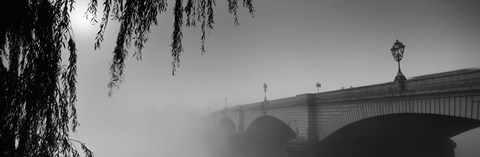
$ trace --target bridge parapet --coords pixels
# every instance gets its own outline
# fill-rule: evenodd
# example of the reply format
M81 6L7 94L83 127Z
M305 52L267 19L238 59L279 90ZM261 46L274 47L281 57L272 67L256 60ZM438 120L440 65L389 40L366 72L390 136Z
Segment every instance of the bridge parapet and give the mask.
M405 90L400 90L394 82L390 82L372 85L353 88L320 93L315 95L315 103L323 103L343 101L350 101L366 99L386 98L400 96L408 96L424 94L430 94L446 92L453 92L471 90L480 90L480 69L464 69L455 71L427 75L411 78L405 82Z

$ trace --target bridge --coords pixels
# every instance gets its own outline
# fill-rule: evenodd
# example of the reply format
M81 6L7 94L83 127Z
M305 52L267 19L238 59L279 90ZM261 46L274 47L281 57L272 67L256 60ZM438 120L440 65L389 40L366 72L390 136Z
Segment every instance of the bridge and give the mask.
M292 157L303 156L339 156L343 157L356 156L424 156L453 157L456 145L450 138L461 133L480 126L480 69L465 69L460 70L414 77L409 79L366 86L319 93L313 93L303 94L292 97L230 107L214 112L209 115L210 128L215 128L215 134L223 143L226 154L247 154L259 149L278 149L277 154L272 156L288 156ZM255 156L270 156L265 154Z

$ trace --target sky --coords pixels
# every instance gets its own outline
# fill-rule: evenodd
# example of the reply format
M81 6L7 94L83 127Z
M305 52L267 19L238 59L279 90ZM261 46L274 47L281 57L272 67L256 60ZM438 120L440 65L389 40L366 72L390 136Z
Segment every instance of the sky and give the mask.
M186 143L192 143L191 147L197 148L195 129L199 127L198 117L202 114L223 108L227 96L227 106L246 104L262 101L264 96L263 83L268 83L267 96L269 100L316 92L315 84L319 81L322 85L320 92L368 85L393 81L397 71L397 65L389 50L397 38L406 45L404 58L401 62L402 71L407 78L422 75L474 67L480 67L478 46L480 42L480 1L476 0L360 0L254 0L255 14L253 19L246 8L239 8L239 26L233 24L233 15L228 13L226 1L217 1L214 29L207 32L206 47L207 54L202 55L200 49L200 28L183 28L184 51L181 55L181 65L175 76L171 76L171 36L173 29L172 0L168 1L169 7L167 12L158 16L159 25L153 28L140 61L132 57L126 59L125 80L112 96L108 97L109 64L112 60L114 45L119 26L115 21L109 23L101 49L94 51L93 46L98 25L91 25L83 16L88 0L77 0L76 8L72 15L72 22L78 49L78 98L77 107L80 124L78 131L71 137L80 139L90 147L98 157L111 156L192 156L182 150ZM468 156L466 152L475 151L480 155L475 146L480 145L480 128L456 136L458 156Z

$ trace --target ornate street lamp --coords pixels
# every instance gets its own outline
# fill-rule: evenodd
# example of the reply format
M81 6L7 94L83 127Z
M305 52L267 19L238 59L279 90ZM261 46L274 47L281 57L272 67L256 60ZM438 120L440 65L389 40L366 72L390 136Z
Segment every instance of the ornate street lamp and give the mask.
M265 95L264 101L267 101L267 96L266 98L267 94L266 96L267 89L268 87L266 83L265 82L263 86Z
M319 93L319 89L321 86L321 85L318 81L316 84L317 89L317 93Z
M225 97L225 110L227 107L227 97Z
M392 55L395 61L397 61L398 65L398 70L396 78L395 76L395 81L402 81L406 80L406 78L401 71L400 65L400 61L401 61L404 55L405 44L404 46L403 43L398 41L398 38L396 41L390 50L391 50Z
M223 111L224 115L226 115L227 109L227 97L225 97L225 102Z
M268 102L266 95L267 96L266 94L267 90L268 87L266 83L264 83L263 86L265 95L264 100L265 101L261 104L260 108L261 106L262 114L265 115L266 115L265 107L264 106L269 103Z

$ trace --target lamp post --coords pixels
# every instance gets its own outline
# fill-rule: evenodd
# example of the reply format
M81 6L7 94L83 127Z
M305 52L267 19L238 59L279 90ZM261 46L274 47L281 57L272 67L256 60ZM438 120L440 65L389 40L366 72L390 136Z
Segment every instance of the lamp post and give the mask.
M319 89L321 86L321 85L318 81L316 84L317 89L317 93L319 93Z
M267 89L268 87L266 83L264 83L263 86L264 92L265 94L264 101L261 105L260 108L261 106L262 114L265 115L266 115L265 107L264 107L267 103L268 105L267 94L266 96Z
M226 117L227 107L227 97L225 97L225 102L223 112Z
M227 107L227 97L225 97L225 105L224 106L226 110Z
M404 46L403 43L398 41L398 38L396 41L390 50L391 50L392 55L395 61L397 61L398 65L398 70L396 78L395 76L395 81L402 81L406 80L406 78L401 71L400 65L400 61L401 61L404 55L405 44Z
M268 87L266 83L265 82L263 86L265 95L264 100L265 101L267 101L267 96L266 98L267 94L266 96L267 89Z

